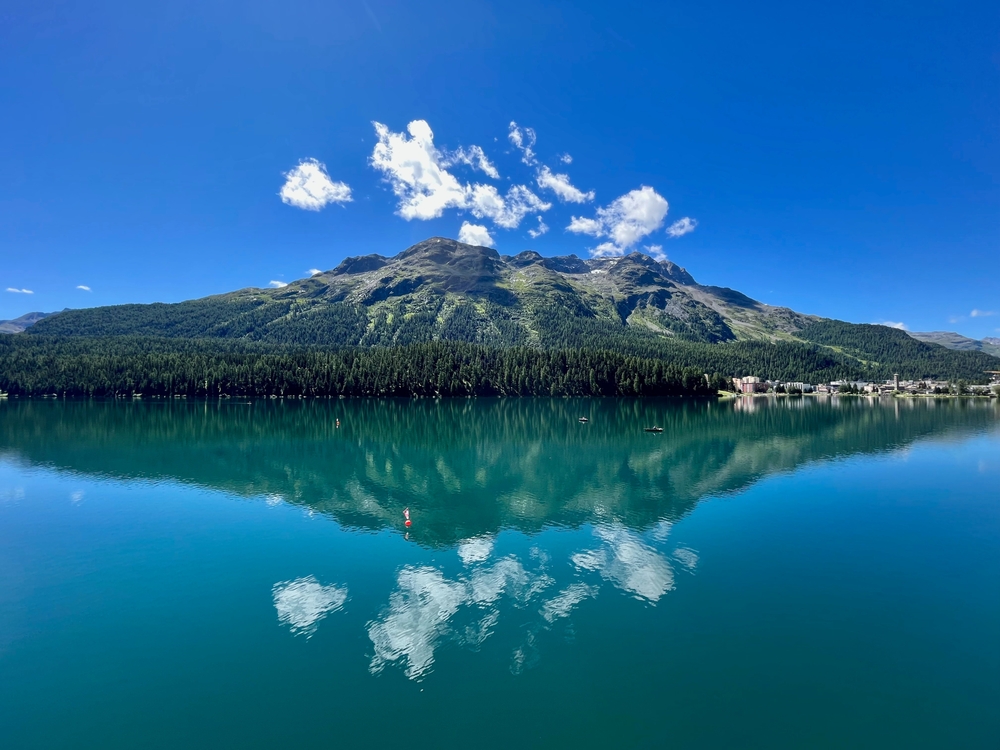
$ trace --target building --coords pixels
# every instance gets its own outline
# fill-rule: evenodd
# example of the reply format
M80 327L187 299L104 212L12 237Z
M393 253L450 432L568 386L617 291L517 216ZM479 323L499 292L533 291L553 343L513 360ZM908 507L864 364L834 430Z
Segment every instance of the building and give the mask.
M733 383L736 391L745 394L762 393L766 393L769 385L758 377L750 376L751 377L733 378Z
M791 392L795 391L803 393L808 393L813 392L814 388L812 384L800 382L790 382L782 384L787 392Z

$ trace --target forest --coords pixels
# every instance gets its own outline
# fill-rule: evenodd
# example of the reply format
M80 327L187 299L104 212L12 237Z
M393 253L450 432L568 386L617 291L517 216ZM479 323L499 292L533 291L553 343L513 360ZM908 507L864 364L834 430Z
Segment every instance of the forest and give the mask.
M74 397L169 396L310 397L343 396L694 396L714 395L725 379L720 375L706 379L702 371L649 358L595 350L544 350L522 347L500 349L465 343L437 342L393 348L341 349L295 348L227 341L130 338L49 340L38 337L0 337L0 390L12 396L56 395Z
M714 344L657 338L619 329L607 331L598 320L581 327L578 321L573 326L552 325L537 346L500 346L459 341L432 341L393 346L320 346L237 339L133 336L77 337L13 334L0 336L0 391L15 396L60 395L94 397L133 396L445 396L548 395L573 396L710 395L728 387L732 376L755 375L771 379L817 383L840 379L885 380L897 372L904 378L940 378L984 382L989 364L998 360L987 355L955 352L909 340L883 347L884 330L873 331L872 340L849 338L863 327L851 326L845 331L827 331L822 323L802 333L816 338L818 343L743 341ZM832 348L821 343L827 335L847 344Z

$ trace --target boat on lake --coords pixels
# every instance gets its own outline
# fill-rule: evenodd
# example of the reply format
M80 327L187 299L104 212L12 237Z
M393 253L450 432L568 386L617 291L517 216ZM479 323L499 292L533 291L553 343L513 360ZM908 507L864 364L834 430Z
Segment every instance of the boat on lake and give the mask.
M643 428L645 432L657 433L661 433L664 431L662 427L660 427L653 425L655 426Z
M589 419L586 417L580 417L578 420L578 422L583 423L585 423L584 424L589 422Z

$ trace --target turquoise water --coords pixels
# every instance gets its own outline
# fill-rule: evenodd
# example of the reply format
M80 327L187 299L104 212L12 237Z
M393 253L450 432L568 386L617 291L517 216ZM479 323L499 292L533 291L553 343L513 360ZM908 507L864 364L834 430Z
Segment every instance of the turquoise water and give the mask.
M1000 411L995 402L756 399L729 402L546 399L427 401L65 403L53 401L0 401L0 724L4 748L406 747L996 748L1000 725Z

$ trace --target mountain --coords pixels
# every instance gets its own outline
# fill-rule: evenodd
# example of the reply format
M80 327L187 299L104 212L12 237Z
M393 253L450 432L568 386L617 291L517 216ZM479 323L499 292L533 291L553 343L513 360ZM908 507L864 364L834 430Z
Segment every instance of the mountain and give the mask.
M0 321L0 333L18 333L22 332L36 323L41 320L56 314L54 313L31 312L12 320L6 320Z
M995 338L988 337L981 340L972 339L953 332L908 332L911 337L920 341L941 345L949 349L961 351L980 351L1000 358L1000 338Z
M513 256L439 237L418 243L396 256L366 255L347 258L338 267L277 289L250 289L174 304L125 305L66 311L38 322L24 334L31 337L150 337L182 339L214 339L305 346L404 346L433 341L453 341L496 347L602 350L659 359L724 374L752 374L793 379L831 376L883 379L898 371L903 377L983 379L983 370L1000 369L1000 361L979 351L954 351L915 339L894 328L832 321L764 304L732 289L699 284L684 268L637 253L617 258L544 257L530 250Z
M348 258L334 269L277 289L249 289L173 305L128 305L70 311L35 331L55 335L113 335L214 336L295 343L394 345L438 338L503 345L548 343L564 319L640 330L664 336L714 343L748 338L781 339L819 319L763 304L730 289L699 285L685 270L668 261L658 262L640 252L614 259L546 258L530 250L515 256L502 256L490 248L470 246L444 238L432 238L413 246L393 258L371 255Z

